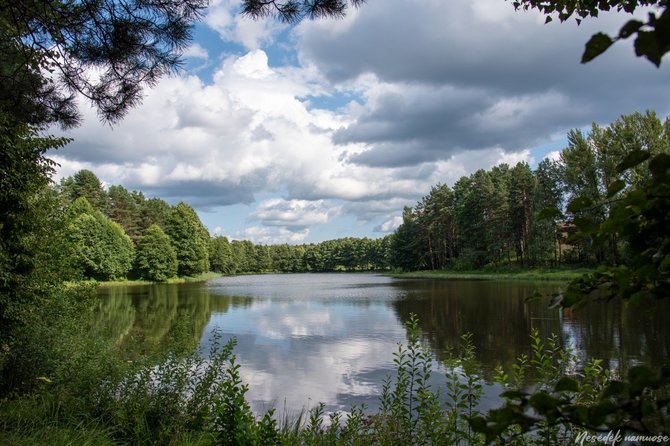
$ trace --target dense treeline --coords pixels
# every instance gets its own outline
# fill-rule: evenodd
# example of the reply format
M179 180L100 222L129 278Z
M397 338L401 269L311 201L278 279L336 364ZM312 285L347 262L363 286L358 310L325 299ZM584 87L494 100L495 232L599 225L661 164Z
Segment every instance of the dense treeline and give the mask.
M192 207L183 202L173 206L158 198L146 199L141 192L129 191L122 186L114 185L105 191L101 182L92 171L82 170L62 180L56 191L66 210L64 216L66 229L63 236L69 244L70 253L69 278L76 280L84 279L109 280L128 278L162 281L175 276L194 276L211 271L224 274L286 272L366 271L387 269L389 263L391 236L380 239L358 238L345 238L314 244L292 245L256 245L249 241L229 240L222 236L211 237Z
M405 207L402 224L395 233L392 245L392 265L406 270L431 269L478 269L486 266L516 263L522 266L558 266L562 263L601 264L617 264L627 261L627 245L612 235L605 246L595 246L592 239L569 237L577 226L591 225L597 227L607 220L618 197L650 178L648 164L641 164L623 173L617 168L633 151L644 150L652 156L662 153L670 153L670 118L663 122L652 112L624 116L606 128L594 124L588 133L573 129L568 135L568 145L556 160L544 159L533 172L527 163L519 163L512 167L502 163L488 171L480 170L457 181L452 188L446 185L437 185L413 208ZM588 206L569 206L565 205L578 197L589 202Z
M272 272L321 272L344 271L380 271L388 268L391 242L391 237L376 239L348 237L314 244L290 245L286 244L270 245L255 245L251 242L234 240L230 243L226 237L219 236L212 239L210 255L213 271L226 274Z
M617 197L648 179L649 170L644 163L622 174L615 168L634 150L645 150L651 154L670 153L670 120L661 121L653 112L623 116L608 127L593 125L588 133L573 129L568 135L568 145L555 160L546 158L533 171L525 161L512 166L501 164L487 171L482 169L458 180L453 186L438 184L412 208L404 208L403 222L394 234L379 239L345 238L313 244L291 245L256 245L249 241L230 240L222 236L211 237L192 207L182 202L173 206L158 198L146 199L141 192L129 191L122 186L111 186L106 192L93 172L83 170L63 180L57 190L67 209L66 239L70 242L73 253L70 269L72 279L114 280L127 277L158 281L177 276L194 276L210 271L225 274L284 272L368 271L395 268L407 270L478 269L485 267L515 264L521 267L557 267L563 264L618 264L627 260L626 244L612 237L606 245L594 248L591 239L569 237L575 230L575 223L599 225L606 220ZM578 197L591 200L591 205L577 210L568 208L565 204Z

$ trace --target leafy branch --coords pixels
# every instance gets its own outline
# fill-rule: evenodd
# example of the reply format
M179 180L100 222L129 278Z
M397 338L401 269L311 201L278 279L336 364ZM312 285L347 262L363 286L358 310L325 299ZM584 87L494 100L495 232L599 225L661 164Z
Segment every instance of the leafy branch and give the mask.
M670 49L670 14L667 10L668 0L564 0L558 1L536 0L513 0L513 6L518 10L537 9L546 16L545 23L552 22L555 14L562 23L573 17L579 25L583 19L590 17L597 18L600 12L605 12L613 10L630 14L642 7L652 7L658 9L648 13L647 22L634 19L630 20L623 25L615 37L601 32L594 34L586 44L581 62L586 63L601 55L616 42L631 37L635 35L635 52L638 57L645 57L659 68L662 58Z

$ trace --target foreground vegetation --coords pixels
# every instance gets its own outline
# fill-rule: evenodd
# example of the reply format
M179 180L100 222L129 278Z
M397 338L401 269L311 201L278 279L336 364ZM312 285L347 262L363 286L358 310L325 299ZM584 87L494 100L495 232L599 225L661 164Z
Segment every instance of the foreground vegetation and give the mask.
M384 380L378 412L370 413L363 407L353 407L346 413L326 413L322 404L292 419L278 419L274 408L263 414L253 414L245 397L248 387L241 380L234 352L235 341L222 345L215 336L211 350L205 356L180 339L179 327L173 334L177 340L169 352L157 357L130 362L112 351L103 354L81 354L51 377L41 377L38 392L5 402L0 409L0 442L11 445L46 444L321 445L402 445L487 444L487 433L481 405L485 381L474 350L471 334L464 334L443 365L445 379L439 389L428 384L431 375L437 373L432 352L423 346L417 318L413 315L406 323L408 338L392 355L396 368L395 373ZM517 388L534 381L543 392L564 392L566 401L587 410L598 406L601 395L617 381L595 359L575 369L577 359L573 352L563 350L556 338L543 339L533 332L528 355L521 355L511 370L496 369L496 383L503 390ZM529 433L511 423L495 435L511 444L569 444L589 429L562 421L538 423ZM81 340L79 347L91 352L101 346ZM508 391L501 397L511 402L519 393Z

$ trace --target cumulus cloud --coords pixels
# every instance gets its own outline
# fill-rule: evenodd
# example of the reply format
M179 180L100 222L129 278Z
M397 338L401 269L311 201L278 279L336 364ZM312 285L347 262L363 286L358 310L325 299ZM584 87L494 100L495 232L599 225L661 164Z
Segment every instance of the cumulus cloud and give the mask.
M213 0L210 4L205 20L206 24L219 33L222 40L234 42L238 43L251 50L259 49L264 44L270 43L278 31L286 27L276 22L270 21L255 21L243 16L239 15L241 0Z
M615 14L603 14L598 20L586 21L579 27L572 23L543 25L543 16L533 13L516 13L511 5L495 0L424 2L392 0L366 4L355 18L337 28L324 22L305 23L296 31L301 58L315 65L333 82L354 82L363 75L377 80L377 87L366 89L364 110L353 123L334 133L335 143L364 143L366 150L350 157L351 162L371 166L396 166L445 160L459 152L496 148L511 151L524 150L549 142L549 136L594 122L609 123L620 114L652 108L664 114L668 112L667 67L657 70L644 60L636 59L628 42L619 43L598 59L584 66L578 63L585 42L597 30L616 31L626 17Z
M394 231L402 224L403 220L401 216L395 216L388 220L387 220L380 225L375 228L375 232L389 233Z
M339 207L328 206L324 200L309 201L303 200L269 199L260 203L255 211L251 214L250 219L259 220L266 226L275 226L297 228L305 228L317 224L326 224L332 216L339 213Z
M184 56L197 59L201 59L205 60L209 59L209 54L206 49L197 43L194 43L188 47L184 52Z
M242 231L235 234L232 238L242 240L252 240L254 243L267 245L287 243L290 244L300 244L304 243L306 238L309 234L309 228L295 228L258 226L252 226L246 228Z
M533 148L560 140L570 128L589 126L593 121L605 124L626 113L653 108L661 115L668 114L667 65L658 70L635 57L629 43L618 44L589 65L578 64L583 44L595 30L617 31L623 17L609 14L578 27L569 23L544 25L540 15L514 12L512 5L498 0L448 1L393 0L367 3L340 21L303 22L286 41L286 28L270 20L253 22L238 15L240 0L216 0L209 8L205 22L224 40L246 46L246 54L215 53L212 42L193 44L185 55L218 67L205 80L195 68L187 75L165 79L147 93L143 104L112 128L99 123L93 110L84 109L85 124L69 133L74 142L54 155L61 166L59 175L70 175L80 168L92 169L107 184L118 184L175 202L184 199L200 210L215 210L237 203L249 204L248 227L234 228L232 236L260 242L285 241L296 243L309 239L312 228L348 218L384 233L395 226L404 206L414 204L438 182L452 184L462 176L501 162L535 161ZM272 65L264 48L271 42L291 54L293 44L298 64ZM217 221L209 226L233 227L226 221ZM259 194L268 199L257 203Z

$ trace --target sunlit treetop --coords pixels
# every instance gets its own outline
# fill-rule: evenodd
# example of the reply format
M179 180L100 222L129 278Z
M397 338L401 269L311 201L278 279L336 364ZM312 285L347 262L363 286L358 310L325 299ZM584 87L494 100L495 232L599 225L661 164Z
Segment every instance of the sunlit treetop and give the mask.
M256 19L267 17L273 17L282 22L289 23L296 23L304 19L335 18L343 18L346 14L348 7L358 7L363 4L366 0L282 0L244 0L242 6L242 14L250 17Z

